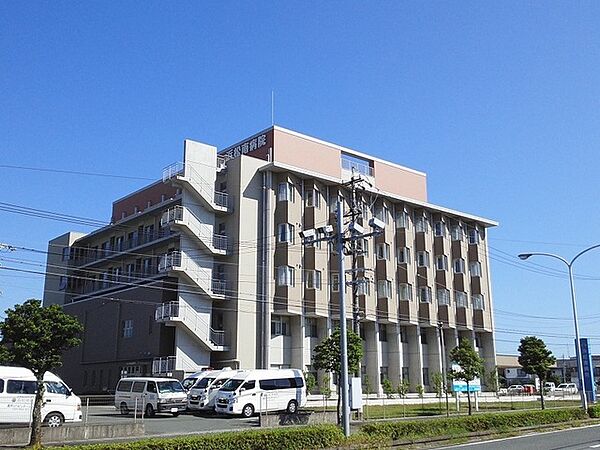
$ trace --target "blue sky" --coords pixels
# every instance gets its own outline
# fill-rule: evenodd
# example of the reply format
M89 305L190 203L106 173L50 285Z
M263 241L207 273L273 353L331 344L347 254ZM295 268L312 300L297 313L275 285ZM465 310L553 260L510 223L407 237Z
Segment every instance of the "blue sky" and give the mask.
M0 201L106 221L110 219L111 201L141 186L145 181L10 169L4 166L37 167L158 179L164 166L181 158L183 138L192 138L223 147L271 124L271 90L275 91L275 123L427 172L430 202L500 221L500 225L488 233L499 352L515 353L520 336L534 333L545 339L558 357L573 355L573 330L567 278L559 264L542 258L523 263L513 256L522 251L548 251L571 257L586 246L599 243L597 195L598 148L600 141L600 4L591 2L260 2L0 2L0 150ZM0 211L0 242L45 250L48 240L72 228L90 232L90 228ZM594 336L592 351L600 353L599 251L582 257L576 266L577 286L582 335ZM29 297L42 297L43 281L39 276L0 270L0 311ZM24 262L42 264L45 256L23 251L2 255L1 266L41 270Z

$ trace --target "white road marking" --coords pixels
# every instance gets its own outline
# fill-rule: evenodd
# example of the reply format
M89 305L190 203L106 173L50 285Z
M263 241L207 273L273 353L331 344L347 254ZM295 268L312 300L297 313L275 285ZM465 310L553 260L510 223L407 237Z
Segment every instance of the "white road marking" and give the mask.
M558 433L562 432L589 428L600 427L600 425L594 424L596 425L591 425L579 427L574 427L566 429L556 430L546 432L536 433L531 433L523 435L495 439L489 440L483 440L475 442L465 443L456 446L440 447L437 449L440 450L454 448L459 448L484 444L504 441L511 440L521 439L526 437L530 437L534 435L542 435ZM598 445L591 448L600 448L600 443ZM518 429L513 430L518 432Z
M600 448L600 444L598 444L590 446L590 448Z

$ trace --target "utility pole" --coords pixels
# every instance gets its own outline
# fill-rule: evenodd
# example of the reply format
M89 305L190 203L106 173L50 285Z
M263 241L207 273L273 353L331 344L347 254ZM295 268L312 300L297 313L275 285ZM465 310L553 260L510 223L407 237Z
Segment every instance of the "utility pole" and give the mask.
M342 213L342 202L338 199L336 206L336 217L337 229L334 235L333 226L329 225L315 229L303 230L300 234L304 245L313 245L319 242L335 242L339 263L339 290L340 344L340 386L342 405L342 422L345 435L350 437L350 415L349 394L347 340L346 306L345 299L345 289L347 284L345 280L345 247L348 242L352 243L359 239L380 234L386 225L376 218L369 219L369 225L373 230L369 233L365 233L365 229L355 222L351 222L349 228L351 236L347 237L344 227L344 217Z
M449 408L448 389L448 385L446 364L446 360L445 341L443 330L443 322L439 320L438 325L440 340L441 355L442 371L443 380L444 384L443 383L444 388L446 405L446 414L449 418Z

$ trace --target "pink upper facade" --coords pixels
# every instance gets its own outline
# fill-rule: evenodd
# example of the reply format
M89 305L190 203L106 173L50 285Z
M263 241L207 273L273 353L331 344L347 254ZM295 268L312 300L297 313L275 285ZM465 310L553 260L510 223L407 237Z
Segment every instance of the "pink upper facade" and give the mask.
M356 158L368 165L375 187L386 193L427 203L427 185L426 174L334 144L279 127L274 126L220 152L231 157L236 157L242 154L267 160L279 166L287 166L291 169L329 179L333 182L339 182L344 176L342 165L342 157Z

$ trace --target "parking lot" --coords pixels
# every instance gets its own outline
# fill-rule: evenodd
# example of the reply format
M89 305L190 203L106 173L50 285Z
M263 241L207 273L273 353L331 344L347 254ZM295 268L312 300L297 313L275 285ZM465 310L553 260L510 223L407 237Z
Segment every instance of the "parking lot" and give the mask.
M177 417L167 414L158 414L151 418L134 418L133 414L126 415L122 415L112 406L90 406L88 411L84 405L83 410L83 416L84 420L81 424L87 423L91 425L98 424L115 424L144 420L147 435L169 435L221 431L238 430L258 427L258 417L247 419L231 416L221 416L205 414L203 415L196 415L188 413L181 414Z

